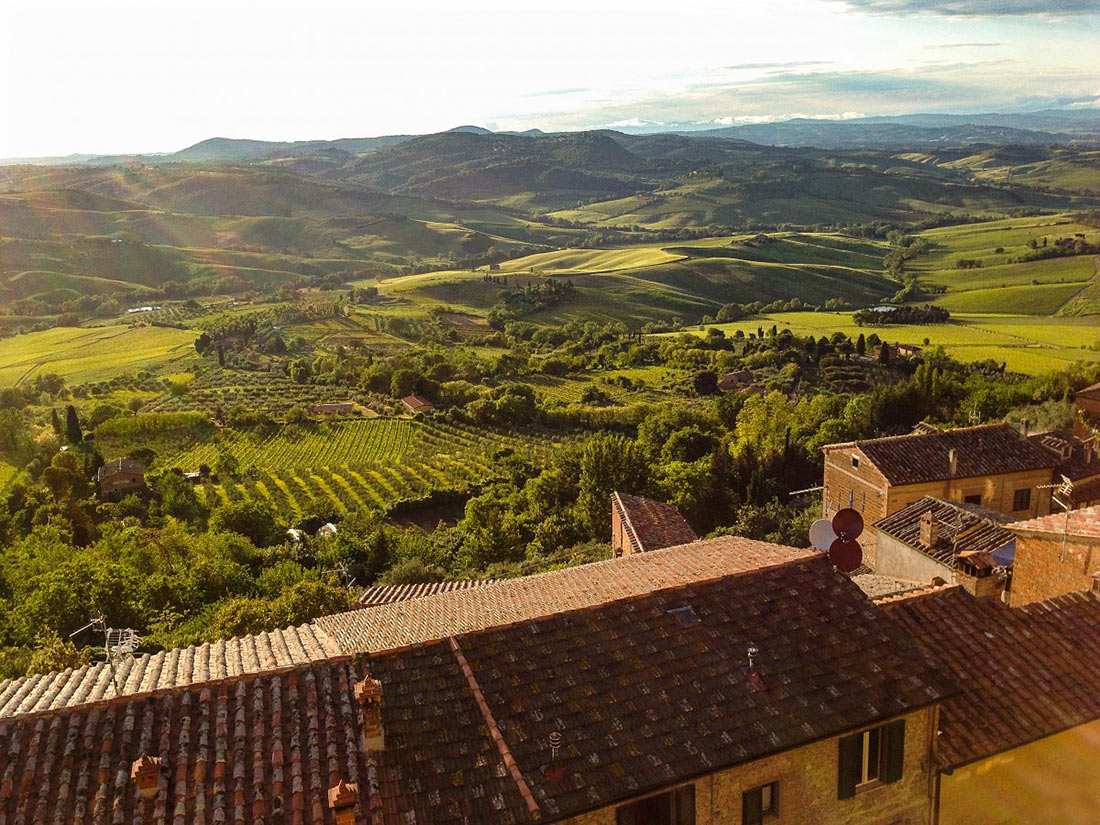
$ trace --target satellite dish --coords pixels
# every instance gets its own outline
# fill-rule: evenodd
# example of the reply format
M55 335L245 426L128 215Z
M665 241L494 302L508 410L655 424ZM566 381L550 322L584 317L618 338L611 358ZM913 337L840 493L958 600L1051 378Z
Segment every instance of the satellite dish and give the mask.
M812 546L820 551L827 552L837 537L830 520L826 519L819 519L814 521L809 530L809 538Z
M829 548L829 558L838 571L845 573L851 573L862 563L862 549L858 542L851 540L845 540L838 537Z
M864 526L863 519L859 512L851 508L840 509L832 518L832 528L838 536L846 540L855 540L862 534Z

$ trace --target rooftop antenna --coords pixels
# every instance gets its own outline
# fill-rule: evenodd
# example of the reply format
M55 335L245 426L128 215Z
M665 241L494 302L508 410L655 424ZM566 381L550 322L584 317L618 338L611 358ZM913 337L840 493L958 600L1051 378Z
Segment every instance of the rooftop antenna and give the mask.
M336 565L335 570L345 588L349 591L353 589L356 583L356 578L351 576L347 565L341 562Z
M1069 527L1070 515L1072 509L1072 496L1074 488L1073 482L1066 476L1062 474L1060 484L1040 485L1038 489L1052 489L1052 501L1064 509L1064 522L1061 554L1060 561L1064 561Z
M975 426L980 424L982 420L982 415L979 409L975 408L970 411L968 418L970 424Z
M116 663L126 656L132 656L141 644L141 636L136 630L129 628L118 629L108 627L104 616L100 615L87 624L70 635L70 639L89 629L104 634L104 647L106 662L111 673L112 682L117 696L122 694L117 679Z

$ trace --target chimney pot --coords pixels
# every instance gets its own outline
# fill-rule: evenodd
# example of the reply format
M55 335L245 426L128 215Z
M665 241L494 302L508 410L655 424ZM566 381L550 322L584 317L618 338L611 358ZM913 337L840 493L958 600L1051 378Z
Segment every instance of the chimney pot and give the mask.
M926 547L931 548L935 546L938 540L938 524L934 514L931 510L927 510L920 518L920 541Z
M382 693L382 684L369 676L356 683L354 690L355 699L361 705L363 713L363 749L378 751L384 749L384 735L381 719Z
M132 764L131 771L131 778L137 786L139 796L145 799L149 799L157 795L161 770L161 759L157 757L152 757L143 752Z
M346 783L341 779L338 783L330 788L328 792L328 800L329 806L333 811L336 825L355 825L355 806L358 800L358 783Z

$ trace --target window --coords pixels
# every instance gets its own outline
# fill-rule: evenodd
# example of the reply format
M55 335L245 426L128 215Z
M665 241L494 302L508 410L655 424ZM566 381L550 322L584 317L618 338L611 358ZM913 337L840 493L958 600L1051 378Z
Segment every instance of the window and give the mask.
M646 798L618 808L616 814L616 825L695 825L694 786L688 785L671 791Z
M860 463L859 457L855 455L851 455L851 464L853 468L858 468Z
M905 725L904 719L894 722L844 737L839 740L838 785L838 797L842 799L854 796L858 791L883 783L897 782L902 776L904 749Z
M982 498L981 494L974 494L972 495L968 495L964 497L964 502L969 504L980 505L982 504Z
M778 782L773 782L743 793L742 814L742 825L762 825L765 821L778 814Z
M1013 507L1014 511L1030 510L1031 498L1031 488L1019 489L1014 492L1014 502Z

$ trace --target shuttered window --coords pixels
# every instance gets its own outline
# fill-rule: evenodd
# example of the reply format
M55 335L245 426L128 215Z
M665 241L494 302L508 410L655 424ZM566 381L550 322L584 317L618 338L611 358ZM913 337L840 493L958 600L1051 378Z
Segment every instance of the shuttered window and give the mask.
M742 825L762 825L770 818L778 815L778 782L773 782L742 793Z
M838 772L838 799L852 798L860 788L880 783L891 783L900 780L903 772L905 729L904 719L843 737L839 741Z

